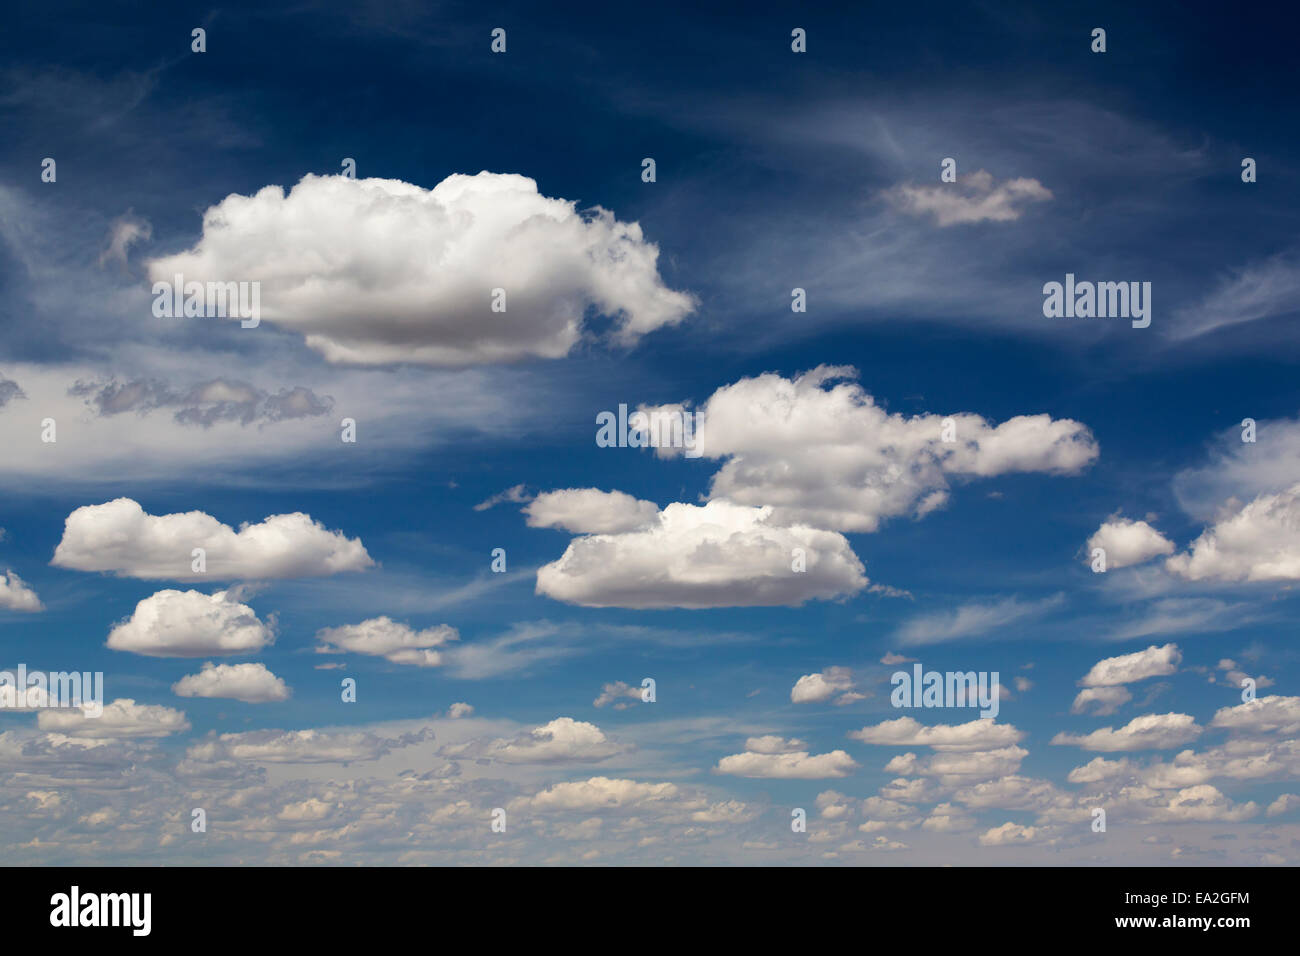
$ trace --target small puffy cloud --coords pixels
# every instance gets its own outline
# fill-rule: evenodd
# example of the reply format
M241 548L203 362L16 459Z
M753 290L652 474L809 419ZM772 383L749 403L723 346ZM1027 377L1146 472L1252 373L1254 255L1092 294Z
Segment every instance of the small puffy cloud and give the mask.
M1117 517L1104 522L1088 540L1085 560L1090 561L1093 548L1104 549L1107 569L1116 569L1141 563L1158 556L1172 554L1175 549L1174 544L1144 520L1131 520Z
M395 622L385 615L356 624L322 629L317 632L318 653L343 653L348 652L381 657L393 663L421 667L436 667L442 664L442 654L435 649L458 639L458 630L448 625L441 625L418 631L403 623Z
M868 744L897 747L926 746L941 751L974 751L995 749L1015 744L1023 739L1024 733L1010 724L998 724L995 720L979 718L963 724L927 726L910 717L901 717L848 733L849 738Z
M252 703L282 701L290 698L290 691L283 679L276 676L262 663L243 663L235 665L209 663L204 664L198 674L184 676L171 687L176 696L231 699Z
M1007 846L1026 845L1039 842L1046 832L1042 827L1024 826L1009 822L997 827L989 829L979 836L978 841L981 846Z
M13 571L0 572L0 609L31 613L38 612L44 610L44 606L34 591Z
M800 524L837 531L875 532L884 519L905 514L920 516L944 505L953 481L1029 472L1063 475L1079 473L1098 457L1098 446L1088 427L1068 419L1053 419L1046 414L1017 416L995 426L974 413L926 414L910 417L888 413L855 381L855 368L821 366L790 379L770 372L720 388L702 405L695 446L703 457L726 460L711 481L709 497L754 506L771 506L775 524ZM682 449L660 448L657 453L668 457Z
M1238 502L1236 509L1205 530L1191 545L1187 552L1173 555L1164 564L1171 573L1195 581L1237 582L1290 581L1300 580L1300 482L1277 494L1262 494L1242 507Z
M652 523L660 513L656 503L638 499L619 491L606 492L593 488L581 489L566 489L541 493L523 509L530 527L559 528L580 534L614 534L639 530Z
M720 773L751 778L808 779L843 778L859 766L852 757L842 750L836 750L829 753L814 755L804 751L773 753L746 752L723 757L715 769Z
M131 498L119 498L103 504L79 507L69 515L51 565L75 570L108 572L125 577L189 581L208 579L264 579L308 577L363 570L375 564L360 541L329 530L302 512L271 516L256 524L242 524L238 532L201 511L152 516ZM197 547L205 551L206 571L195 571L192 553Z
M824 671L801 676L792 688L790 694L791 703L816 703L823 702L838 694L843 695L854 690L853 674L850 668L842 666L831 666Z
M680 798L680 790L673 783L647 783L624 779L615 779L597 776L581 781L558 783L530 797L522 798L516 802L519 806L542 811L591 811L609 809L642 809L675 802Z
M798 605L813 599L827 600L856 593L867 584L863 566L842 535L804 526L782 526L771 523L771 509L750 507L714 500L702 506L673 502L661 511L656 522L641 531L583 536L572 540L561 558L538 569L537 592L561 601L586 606L644 609ZM798 552L802 552L805 571L793 571Z
M1284 793L1275 799L1268 807L1265 814L1270 817L1279 816L1295 810L1300 809L1300 796L1288 793Z
M1005 222L1019 219L1028 203L1051 200L1054 195L1035 178L1013 178L996 185L993 176L984 169L958 176L957 182L931 185L900 184L885 192L884 196L894 207L909 215L930 217L940 227L985 222Z
M657 271L658 248L645 240L639 224L620 222L606 209L580 213L572 201L544 197L530 177L484 173L451 176L430 190L396 180L307 175L286 195L281 186L267 186L251 196L231 195L204 213L202 237L193 249L147 262L151 280L226 281L236 279L260 283L262 317L303 336L306 345L335 363L459 365L563 357L581 340L588 312L610 318L609 336L618 344L631 344L650 331L680 322L696 305L692 296L667 288ZM493 288L505 290L505 310L493 311Z
M1277 733L1295 736L1300 734L1300 697L1272 695L1249 702L1217 710L1209 726L1233 730L1245 734L1264 734Z
M139 738L158 738L189 730L191 726L183 712L166 706L137 704L133 699L118 699L104 705L101 717L92 717L78 709L44 709L38 714L37 723L40 730L64 734L71 737L100 739Z
M473 706L464 702L454 702L449 708L447 714L448 719L456 720L471 716L475 710Z
M1071 707L1071 714L1084 714L1091 708L1094 715L1104 716L1116 713L1122 706L1132 700L1132 694L1123 686L1086 687L1076 695Z
M612 704L616 710L625 709L642 700L643 689L639 687L633 687L622 681L617 681L603 684L601 693L593 702L594 707L601 708Z
M885 772L907 776L924 776L940 778L940 783L955 784L1016 774L1028 752L1025 748L1014 745L991 750L942 750L925 759L910 752L892 758L885 766Z
M1137 767L1127 758L1121 758L1117 760L1108 760L1103 757L1096 757L1084 765L1075 768L1066 776L1069 782L1079 784L1088 784L1097 783L1117 777L1128 776L1136 773Z
M891 652L887 652L880 660L881 664L887 666L895 666L900 664L913 662L915 659L902 654Z
M222 591L210 595L191 590L183 591L167 589L141 600L130 617L117 624L110 633L106 644L109 648L155 657L197 657L253 653L274 642L273 623L263 623L250 607L237 601L230 592Z
M1093 666L1080 682L1083 687L1106 687L1126 684L1157 676L1167 676L1175 673L1182 660L1182 654L1176 644L1170 643L1159 647L1153 645L1139 652L1103 659Z
M1077 735L1061 732L1051 739L1053 745L1071 745L1095 752L1112 752L1170 748L1183 745L1201 735L1202 729L1190 715L1177 713L1143 715L1135 718L1122 728L1105 727L1085 735Z
M629 747L611 741L596 725L566 717L560 717L512 739L497 739L485 742L471 742L443 747L439 755L450 758L487 759L513 764L540 764L589 762L600 761L627 751Z

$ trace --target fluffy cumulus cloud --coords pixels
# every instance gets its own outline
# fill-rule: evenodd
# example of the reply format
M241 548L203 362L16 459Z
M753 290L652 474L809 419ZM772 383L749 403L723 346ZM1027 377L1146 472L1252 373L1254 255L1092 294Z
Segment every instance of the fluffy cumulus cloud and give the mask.
M1300 580L1300 484L1296 484L1277 494L1262 494L1244 506L1240 505L1203 532L1191 545L1188 551L1170 557L1165 564L1170 572L1193 581L1243 582Z
M243 524L238 531L201 511L152 516L131 498L119 498L103 504L79 507L66 518L64 532L51 564L75 570L109 572L120 576L154 580L261 579L320 576L369 568L374 563L360 541L329 530L303 512L270 516L258 524ZM203 548L207 571L195 570L195 548Z
M290 691L283 679L276 676L262 663L244 663L233 665L209 663L204 664L198 674L186 675L171 686L177 696L231 699L252 703L283 701L289 698Z
M1211 723L1212 727L1228 729L1248 734L1273 733L1300 736L1300 697L1272 695L1238 705L1219 709L1215 714Z
M458 630L445 624L417 631L404 623L395 622L384 615L358 624L322 629L316 635L319 642L317 650L321 653L342 653L349 652L381 657L393 663L423 667L436 667L443 663L442 654L435 649L458 639Z
M0 609L22 612L38 612L44 610L44 606L35 592L14 571L0 572Z
M1167 676L1175 673L1182 660L1182 655L1177 645L1172 643L1161 646L1152 645L1140 652L1103 659L1093 666L1080 682L1082 686L1089 688L1108 687L1127 684L1156 676Z
M956 182L930 185L901 184L886 192L885 197L895 207L910 215L929 217L940 227L983 222L1005 222L1019 219L1028 203L1051 200L1054 195L1035 178L1013 178L996 184L992 175L983 169L971 173L958 175Z
M1012 822L1008 822L1000 826L989 829L979 836L978 841L981 846L1009 846L1026 845L1040 841L1043 837L1046 831L1042 828L1020 825Z
M901 717L848 733L850 738L868 744L900 747L927 746L939 751L981 751L1013 745L1023 739L1024 733L1012 725L999 723L991 719L977 719L958 725L924 725L910 717Z
M632 496L618 491L605 492L594 488L581 489L567 489L541 493L524 509L529 527L559 528L580 534L614 534L633 531L648 526L658 517L659 509L655 503L636 499Z
M920 757L910 752L892 758L885 766L885 772L908 776L937 777L944 785L954 785L1016 774L1028 752L1025 748L1013 745L990 750L942 750L928 757Z
M1051 743L1055 745L1071 745L1095 752L1113 752L1171 748L1185 744L1199 736L1202 730L1191 715L1177 713L1143 715L1135 718L1121 728L1105 727L1082 736L1063 732L1052 738Z
M1091 710L1094 715L1103 716L1115 713L1125 704L1132 700L1132 694L1123 686L1104 686L1102 687L1088 687L1081 690L1076 696L1071 707L1071 714L1082 714Z
M537 573L537 592L565 602L587 606L641 608L799 605L811 599L831 599L856 593L867 584L863 566L842 535L801 525L787 526L771 522L771 508L746 507L722 500L700 506L673 502L646 529L615 534L596 534L573 539L560 559L544 566ZM796 571L800 552L806 570Z
M678 787L671 783L651 783L597 776L584 781L558 783L529 797L521 798L513 804L538 811L593 811L607 809L644 809L678 800L681 794Z
M854 694L854 682L851 668L840 666L831 666L824 671L801 676L792 688L790 694L791 703L818 703L826 701L837 695L860 699L860 695Z
M638 224L620 222L607 210L579 213L574 202L543 196L530 177L484 173L450 176L431 190L400 181L307 175L286 194L281 186L267 186L251 196L231 195L204 213L202 237L192 249L148 262L150 280L172 282L178 273L188 282L260 281L262 318L303 335L307 345L332 362L379 364L408 362L447 365L563 357L581 339L588 310L610 318L612 339L627 344L653 330L679 322L695 307L692 296L666 287L658 272L658 247L646 241ZM493 289L504 289L505 309L493 312Z
M1106 569L1115 569L1141 563L1158 556L1172 554L1175 549L1173 543L1145 521L1117 517L1104 522L1087 541L1087 561L1091 563L1093 549L1100 548L1105 551Z
M632 686L623 681L604 683L599 696L593 700L592 705L597 708L601 708L611 705L617 710L626 709L636 703L642 701L643 688L639 686Z
M811 754L806 751L776 752L759 752L749 751L724 757L719 762L716 769L719 773L751 778L808 779L843 778L859 766L848 753L839 749L823 754Z
M272 624L261 621L251 607L241 603L230 592L222 591L209 595L201 592L167 589L156 593L138 603L132 615L111 629L107 642L109 648L154 657L196 657L253 653L274 642L275 636Z
M77 709L52 709L40 711L37 718L38 726L43 731L60 733L73 737L98 739L141 738L159 738L189 730L191 725L183 712L166 706L139 704L134 699L117 699L104 706L101 716L96 717Z
M876 531L883 519L906 514L922 515L944 505L953 481L1025 472L1071 475L1090 465L1098 455L1098 445L1087 427L1070 419L1053 419L1045 414L1018 416L996 425L973 413L907 416L884 411L853 379L857 374L853 368L822 366L789 380L771 372L718 389L702 406L695 444L701 456L726 460L712 480L710 496L756 506L770 505L777 523L799 523L839 531ZM660 455L681 454L681 448L659 448Z
M511 764L540 764L596 762L627 751L628 747L611 740L596 725L566 717L561 717L513 738L501 738L483 742L475 741L445 746L438 752L445 757L495 760Z

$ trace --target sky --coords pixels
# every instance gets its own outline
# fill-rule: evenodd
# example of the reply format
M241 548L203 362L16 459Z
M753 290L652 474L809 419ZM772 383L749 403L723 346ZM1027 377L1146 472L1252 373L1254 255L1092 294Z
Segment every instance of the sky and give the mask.
M1287 865L1300 860L1300 669L1293 634L1300 567L1300 244L1291 34L1273 19L1205 4L958 3L945 8L747 3L743 14L691 5L358 3L172 5L165 11L60 2L11 12L0 58L0 670L103 673L103 713L0 699L0 842L10 863L98 865ZM996 706L899 698L895 673L984 679ZM646 446L618 409L691 425ZM200 284L199 314L168 314L177 278ZM237 283L248 310L215 305L207 284ZM1065 315L1051 307L1053 282L1079 296Z

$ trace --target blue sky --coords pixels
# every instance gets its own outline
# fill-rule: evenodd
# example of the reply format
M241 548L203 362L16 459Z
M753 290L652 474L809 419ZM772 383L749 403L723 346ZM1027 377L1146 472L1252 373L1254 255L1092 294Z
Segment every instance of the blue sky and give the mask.
M1288 30L1206 5L961 4L948 11L747 6L744 18L696 9L310 3L140 12L72 4L16 13L1 40L0 249L0 633L5 667L105 672L106 715L0 713L0 836L13 859L36 862L1010 864L1294 863L1300 842L1298 665L1290 631L1300 570L1300 351L1290 327L1300 309L1300 251ZM938 671L997 672L1007 693L992 722L970 709L897 710L888 692L901 658ZM703 409L702 457L596 444L596 415L619 405ZM260 282L263 321L155 317L151 284L179 272L197 280ZM1152 320L1044 317L1044 283L1150 282ZM189 553L202 545L215 569L190 575ZM792 547L813 554L807 572L791 570ZM651 677L654 703L624 692Z

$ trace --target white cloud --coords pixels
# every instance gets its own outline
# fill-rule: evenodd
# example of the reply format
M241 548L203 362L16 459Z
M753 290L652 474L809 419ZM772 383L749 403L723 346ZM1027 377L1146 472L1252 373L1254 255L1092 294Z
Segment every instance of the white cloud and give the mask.
M978 841L981 846L1005 846L1026 845L1039 841L1047 831L1042 828L1030 826L1023 826L1012 822L1008 822L997 827L991 828L979 836Z
M611 337L623 345L651 331L680 322L694 307L692 296L666 288L657 271L658 248L644 239L639 224L618 222L606 209L580 215L572 201L544 197L528 177L481 172L476 175L451 175L431 190L396 180L306 176L286 195L280 186L266 186L252 196L231 195L205 212L202 237L192 250L148 262L149 278L168 282L179 272L188 281L259 281L264 320L303 334L306 344L330 361L366 364L411 363L453 365L564 357L582 336L584 315L589 308L613 320ZM506 289L506 311L491 311L493 288Z
M868 744L897 747L926 746L942 751L977 751L1003 747L1018 743L1025 734L1010 724L998 724L994 719L979 718L963 724L926 726L910 717L901 717L848 733L849 738Z
M1266 812L1267 816L1272 817L1282 815L1293 810L1300 808L1300 796L1288 793L1284 793L1275 799L1268 807Z
M594 707L599 708L612 704L617 711L633 706L633 702L640 702L642 698L643 688L630 686L623 680L604 684L600 695L592 702Z
M828 753L814 755L804 751L773 753L748 752L722 757L716 768L719 773L752 778L809 779L843 778L859 766L845 751L835 750Z
M901 211L916 216L930 216L939 227L990 221L997 222L1013 221L1021 217L1025 204L1053 199L1053 194L1034 178L1014 178L995 185L991 174L983 170L973 172L959 175L956 182L922 186L908 183L896 186L886 192L885 197Z
M198 674L186 675L172 685L172 690L177 696L232 699L250 703L281 701L288 699L291 693L284 680L276 676L262 663L243 663L235 665L209 663L204 664Z
M1300 484L1294 484L1285 491L1275 494L1263 494L1224 517L1201 534L1191 545L1189 551L1171 556L1165 563L1170 572L1194 581L1208 580L1226 582L1287 581L1300 580Z
M560 717L511 739L500 738L484 742L473 741L443 747L438 753L449 758L497 760L508 764L539 764L599 761L627 751L629 747L611 741L596 725L566 717Z
M183 712L166 706L137 704L133 699L118 699L104 705L101 717L92 717L76 709L46 709L38 713L37 724L42 731L62 733L72 737L99 739L136 738L157 738L190 730L190 725Z
M1092 549L1099 548L1105 550L1106 569L1116 569L1141 563L1158 556L1172 554L1175 549L1173 543L1145 521L1124 519L1116 517L1104 522L1088 540L1085 560L1091 562Z
M200 580L292 578L326 575L369 568L374 564L360 540L330 531L304 513L273 515L256 524L242 524L238 532L201 511L152 516L131 498L119 498L103 504L79 507L69 515L51 564L75 570L109 572L125 577L189 581ZM205 549L206 571L194 571L194 548Z
M537 592L561 601L587 606L636 608L765 606L798 605L812 599L831 599L855 593L867 584L862 564L842 535L805 526L784 527L771 523L771 509L746 507L725 501L713 501L703 506L670 503L646 530L580 537L571 541L561 558L538 569ZM794 571L796 548L804 551L806 571Z
M614 534L638 530L654 522L660 511L655 503L638 499L619 491L606 492L593 488L581 489L567 489L541 493L524 509L529 527L561 528L579 534Z
M528 798L520 798L519 805L537 810L586 811L605 809L643 808L677 800L680 795L678 788L672 783L646 783L625 779L613 779L599 776L583 781L558 783Z
M1135 751L1149 749L1165 749L1186 744L1200 735L1202 730L1190 715L1177 713L1140 715L1121 728L1104 727L1083 736L1061 732L1051 739L1053 745L1074 745L1090 751L1101 752Z
M1017 773L1028 752L1025 748L1013 745L992 750L970 750L943 749L927 758L918 758L916 754L909 752L892 758L884 767L886 772L909 776L921 775L940 778L941 783L953 785L974 780L1008 776Z
M969 479L1021 472L1076 474L1095 460L1099 449L1090 431L1079 422L1042 415L1021 415L994 426L975 413L906 416L886 412L854 381L856 369L824 365L789 380L770 372L720 388L702 405L703 419L697 426L696 447L704 458L727 459L711 481L710 498L773 508L774 523L798 523L839 531L876 531L883 519L904 514L924 515L946 502L952 479ZM946 418L951 418L953 442L944 441ZM659 448L661 457L681 454L681 448Z
M475 708L470 704L463 702L454 702L450 707L447 714L448 718L453 720L465 718L471 716L474 712Z
M44 610L44 606L34 591L13 571L0 572L0 609L31 613Z
M854 691L852 668L841 666L831 666L824 671L801 676L792 688L790 694L791 703L814 703L823 702L838 694Z
M1209 726L1247 733L1279 733L1289 735L1300 735L1300 697L1271 695L1249 702L1217 710Z
M1157 676L1166 676L1176 673L1183 656L1176 644L1171 643L1158 647L1153 645L1139 652L1103 659L1093 666L1080 682L1085 687L1106 687L1126 684Z
M316 635L319 653L340 653L349 652L381 657L393 663L423 667L436 667L442 664L442 654L435 649L458 639L458 631L447 624L416 631L406 624L395 622L385 615L352 625L321 629Z
M1086 687L1076 695L1071 707L1071 714L1083 714L1092 706L1094 715L1103 716L1114 714L1122 706L1132 700L1132 694L1123 686Z
M106 645L110 648L154 657L195 657L253 653L274 642L273 624L260 621L252 608L237 601L231 592L221 591L210 595L191 590L183 591L166 589L140 601L131 616L116 625L110 633Z

